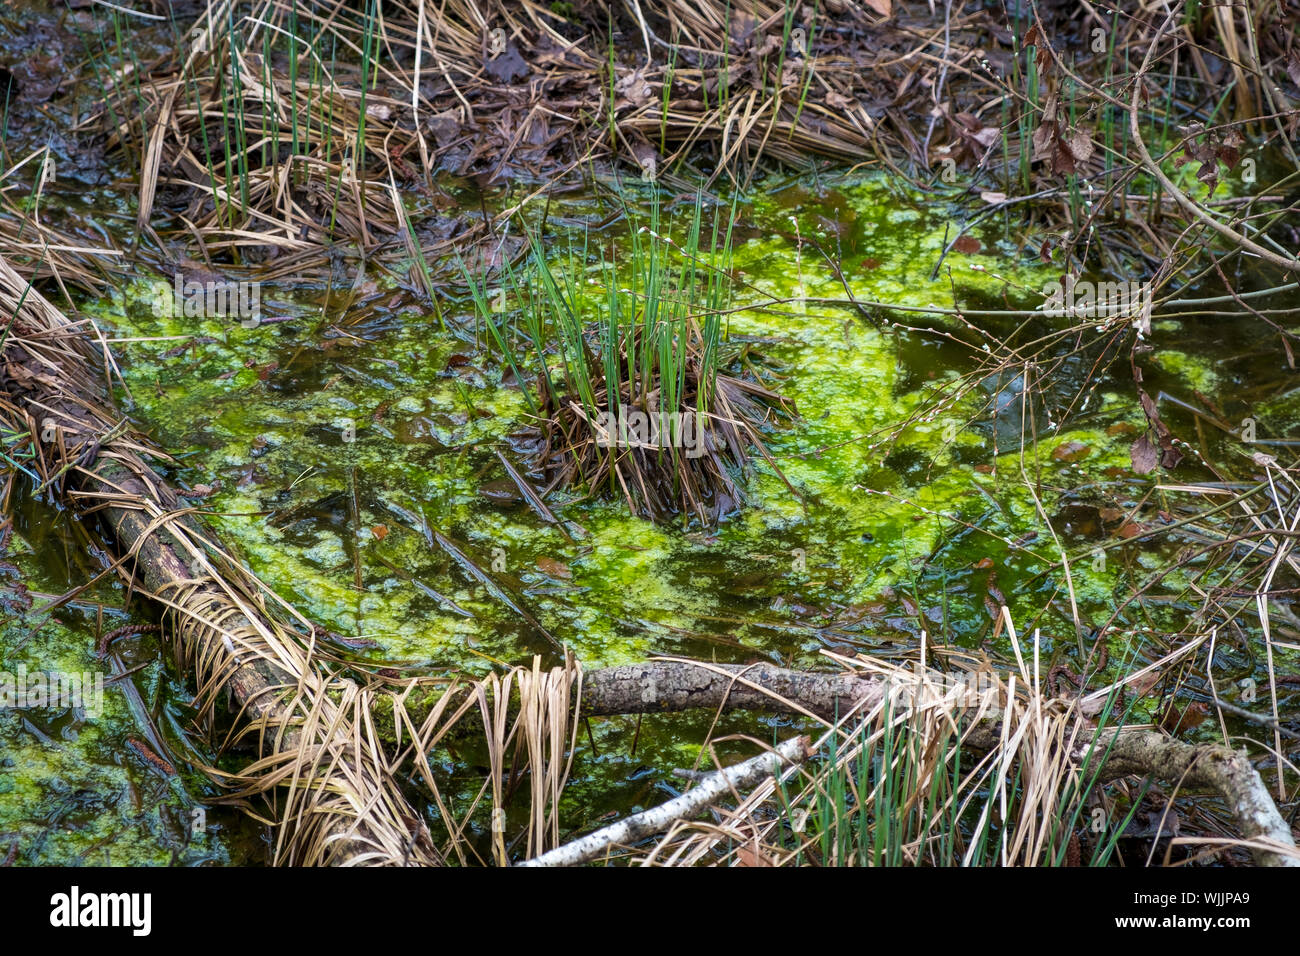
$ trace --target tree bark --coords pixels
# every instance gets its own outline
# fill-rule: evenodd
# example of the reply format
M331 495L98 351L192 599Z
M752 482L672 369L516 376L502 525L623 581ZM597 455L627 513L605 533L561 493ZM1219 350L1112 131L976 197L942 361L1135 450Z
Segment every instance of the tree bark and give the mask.
M582 709L589 716L675 712L703 708L811 715L833 721L867 698L877 699L884 689L880 682L852 675L796 671L764 664L740 665L652 661L591 671L584 675Z
M655 661L586 672L583 677L582 712L589 715L640 714L706 709L814 715L824 720L836 720L857 704L869 710L889 691L884 681L847 674L822 674L788 670L767 665L742 666L680 661ZM1094 743L1086 727L1071 758L1080 763L1087 757L1089 747L1108 755L1099 770L1099 783L1131 775L1150 776L1172 786L1215 792L1227 802L1243 839L1277 845L1251 847L1257 862L1267 866L1300 866L1292 833L1246 754L1221 746L1188 744L1158 732L1135 728L1103 730ZM988 721L965 737L964 746L985 753L1000 745L999 728Z
M691 816L728 794L752 788L768 776L777 773L786 763L801 764L809 755L809 737L801 736L786 741L772 750L708 775L689 791L658 806L634 815L579 839L518 864L523 867L558 867L579 865L596 859L615 846L633 843L666 829L677 821Z

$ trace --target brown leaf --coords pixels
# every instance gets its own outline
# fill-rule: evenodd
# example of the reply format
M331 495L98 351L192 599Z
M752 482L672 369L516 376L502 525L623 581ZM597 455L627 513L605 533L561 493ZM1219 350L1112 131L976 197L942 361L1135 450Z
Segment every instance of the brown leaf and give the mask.
M958 134L968 150L974 152L971 146L977 146L983 149L989 148L1001 139L1001 130L997 127L984 125L982 121L973 114L966 112L961 112L952 117Z
M743 867L771 867L775 866L773 861L754 845L747 845L738 849L737 854L738 858L737 865Z
M832 90L826 94L826 103L829 108L840 110L848 110L856 108L858 104L856 100Z
M536 563L537 567L544 573L551 577L567 580L572 579L572 573L570 568L558 560L545 556L537 558Z
M1081 461L1092 453L1092 446L1076 441L1068 441L1057 446L1051 454L1054 460L1071 463Z
M1085 697L1078 702L1078 710L1085 718L1094 718L1104 711L1109 702L1104 698L1089 699Z
M1069 175L1076 172L1076 159L1063 138L1059 136L1054 136L1051 149L1052 165L1053 171L1059 175Z
M1159 722L1162 729L1172 735L1188 732L1194 729L1206 720L1209 716L1209 709L1206 703L1199 701L1190 702L1186 707L1180 708L1171 700L1161 717Z
M1046 158L1051 154L1051 148L1056 136L1056 125L1054 121L1045 120L1035 129L1031 140L1033 148L1032 160L1040 160Z
M651 102L655 99L653 90L646 78L642 69L637 70L626 73L615 83L614 92L623 102L616 105L629 104L634 107L639 107Z
M1163 677L1162 669L1156 669L1145 675L1128 681L1127 685L1139 698L1147 695L1159 684Z
M528 76L530 72L530 68L520 53L516 44L511 40L504 51L495 57L485 57L483 63L484 71L490 76L500 82L510 83Z
M371 531L376 540L382 541L388 534L388 528L383 524L379 524L372 527Z
M865 0L867 6L873 11L883 17L887 17L891 16L892 10L892 0Z
M1148 474L1154 470L1159 462L1159 452L1155 445L1149 440L1147 436L1143 435L1130 446L1130 455L1134 472L1140 475Z
M438 146L445 147L451 144L465 131L460 118L460 113L458 109L450 109L445 111L431 115L426 122Z
M974 237L962 235L954 242L953 247L957 252L964 254L975 254L980 252L982 247L980 241Z
M1094 154L1094 144L1089 134L1082 130L1076 130L1070 137L1066 144L1073 158L1078 162L1085 162Z

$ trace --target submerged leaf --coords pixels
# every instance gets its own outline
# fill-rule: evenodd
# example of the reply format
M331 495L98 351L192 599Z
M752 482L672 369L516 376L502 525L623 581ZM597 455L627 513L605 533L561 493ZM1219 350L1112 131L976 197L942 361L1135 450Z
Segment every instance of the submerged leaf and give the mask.
M536 559L536 564L539 569L548 576L565 580L570 580L572 577L571 569L565 564L553 558L542 556Z

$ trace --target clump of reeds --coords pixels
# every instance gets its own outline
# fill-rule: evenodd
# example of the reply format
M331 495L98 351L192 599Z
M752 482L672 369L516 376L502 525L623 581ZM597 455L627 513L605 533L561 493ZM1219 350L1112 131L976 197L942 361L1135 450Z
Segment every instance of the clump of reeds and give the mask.
M51 149L45 146L30 153L0 172L0 246L8 263L23 279L34 282L52 280L65 300L71 301L69 287L76 287L94 294L100 292L118 266L119 251L105 246L100 235L88 241L53 223L67 218L57 214L52 218L47 208L53 185L57 180L56 162ZM4 341L4 334L0 334L0 346Z
M496 311L483 284L467 274L487 334L522 383L530 366L537 392L524 391L535 421L533 464L549 489L576 485L621 496L633 512L658 521L682 513L710 525L739 504L743 495L734 476L757 453L771 462L762 438L762 428L775 414L792 414L793 408L754 378L730 373L736 355L726 339L726 319L733 307L730 271L731 232L715 219L705 247L699 202L685 240L680 244L662 234L657 201L644 228L634 229L626 256L602 256L590 281L600 291L593 295L579 278L588 271L585 252L571 248L563 271L553 271L535 231L529 231L531 254L522 268L507 270L510 293L518 307L518 320L512 324Z
M565 12L492 0L451 0L436 7L393 0L341 4L319 0L212 0L179 42L181 56L142 64L123 37L116 13L109 33L118 43L91 62L105 91L97 118L111 145L138 159L141 172L139 226L163 229L204 257L284 259L334 242L370 256L380 251L409 255L408 234L429 209L435 169L501 183L511 175L556 176L584 160L611 154L632 162L652 179L703 146L714 153L718 172L769 155L795 163L817 154L853 160L870 148L873 122L854 90L862 86L862 64L835 53L835 38L812 18L797 16L793 7L763 3L731 24L724 5L676 3L633 17L616 4L593 4ZM641 67L628 66L614 48L614 34L623 48L664 35ZM845 21L864 29L870 18L852 9ZM423 248L431 261L441 250Z
M1137 803L1115 807L1101 786L1108 747L1087 745L1105 738L1105 728L1124 721L1115 693L1088 708L1097 727L1080 720L1080 701L1051 700L1026 670L1009 680L970 659L949 675L865 657L836 659L854 672L880 680L887 692L873 697L868 707L827 726L817 743L818 757L801 767L791 767L745 795L733 810L719 810L714 820L680 821L661 838L632 856L641 865L844 866L1025 866L1106 865ZM1088 834L1094 807L1106 806L1108 826L1096 836Z
M138 155L141 166L139 226L152 225L156 205L162 207L159 224L183 223L185 239L202 236L202 254L236 261L290 255L339 241L366 253L385 240L401 241L404 221L395 187L411 170L392 153L413 145L412 124L399 122L403 104L389 94L390 68L380 50L384 20L373 0L358 7L258 2L245 11L227 0L214 0L190 30L180 63L165 64L144 76L130 64L105 78L107 93L102 114L111 145Z

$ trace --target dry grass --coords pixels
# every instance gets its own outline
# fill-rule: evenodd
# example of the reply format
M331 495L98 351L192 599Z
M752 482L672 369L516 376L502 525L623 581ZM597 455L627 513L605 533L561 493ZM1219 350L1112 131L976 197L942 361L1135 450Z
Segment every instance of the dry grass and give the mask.
M619 860L632 865L845 866L1066 866L1114 864L1124 858L1118 845L1148 788L1120 780L1103 789L1112 747L1127 753L1124 734L1141 728L1107 729L1123 723L1119 683L1073 699L1054 697L1040 668L1037 639L1018 641L1008 619L1017 656L1017 671L1005 677L994 673L987 664L944 649L946 673L873 659L831 657L850 672L879 681L886 690L865 700L860 710L824 726L813 746L821 760L790 767L714 812L711 819L681 819L652 843L621 848ZM1208 836L1185 836L1172 842L1208 853L1259 848L1211 820ZM1162 668L1173 666L1206 640L1202 640L1128 676L1124 683L1138 684ZM1151 811L1162 819L1173 813L1183 780L1175 780ZM1267 848L1294 866L1295 846ZM1122 862L1149 866L1151 859Z
M883 680L890 689L863 712L850 714L826 728L813 747L825 757L817 767L792 768L756 788L712 821L681 821L651 846L632 851L627 862L642 865L792 865L859 866L877 864L922 866L997 862L1001 865L1060 865L1069 846L1077 804L1086 790L1087 770L1071 759L1082 726L1076 704L1047 698L1031 673L1003 680L987 670L955 674L983 677L984 684L936 683L933 672L863 658L835 660L859 674ZM996 722L995 747L979 742L983 757L962 758L963 748L974 745L973 736L987 733L981 721ZM884 760L879 776L864 778L860 767Z
M163 608L163 632L174 649L181 672L193 676L201 727L214 728L217 704L233 692L243 706L222 749L249 744L257 757L238 772L206 768L232 800L278 825L274 859L285 864L425 864L437 861L425 826L396 785L389 761L372 730L373 692L326 665L314 654L311 624L230 558L155 474L150 464L167 458L147 445L101 400L103 369L112 370L111 352L91 321L71 322L0 257L0 308L13 318L5 336L0 374L0 423L10 460L30 474L36 487L61 493L81 515L103 517L110 535L135 543L112 567L135 590Z
M717 147L720 170L754 165L762 154L796 162L814 154L854 160L869 146L871 121L861 106L846 110L839 102L862 74L862 64L836 52L838 40L804 35L785 7L768 3L724 30L690 4L679 3L632 21L616 6L581 4L571 20L533 3L474 2L359 4L262 0L245 12L228 0L213 0L186 37L187 46L175 61L153 64L142 73L126 64L112 78L97 120L113 145L138 157L141 169L140 228L163 230L196 258L238 263L277 259L303 263L309 251L333 243L349 255L408 254L407 217L429 263L451 248L421 231L432 212L433 169L438 166L494 184L510 176L552 176L602 155L616 155L653 176L707 144ZM619 30L643 33L652 61L632 68L606 49L611 15ZM863 27L869 18L855 12L844 22ZM677 42L671 55L657 28Z
M8 166L0 176L0 245L11 267L24 279L38 283L53 282L65 301L72 302L72 288L93 294L100 292L121 269L121 251L103 246L103 239L97 235L94 242L86 242L60 228L56 223L65 217L57 206L51 211L52 194L56 192L57 170L50 148L44 146Z
M1186 241L1179 207L1162 186L1148 183L1124 130L1128 93L1143 89L1142 124L1162 131L1154 151L1169 158L1196 135L1227 151L1243 130L1291 155L1297 114L1283 91L1293 58L1281 8L1184 14L1163 34L1164 12L1126 11L1111 17L1066 5L1039 5L1008 21L983 9L895 10L885 18L869 4L835 4L822 13L768 0L743 5L681 0L660 5L576 3L563 15L540 4L474 0L362 3L259 1L246 8L213 0L191 30L180 57L138 71L130 64L113 76L97 121L114 143L138 158L141 169L140 227L161 230L197 260L270 264L277 276L318 269L322 251L404 261L418 286L454 246L427 224L437 216L436 169L474 177L481 186L521 180L557 181L597 160L619 160L650 178L673 178L698 163L745 186L766 159L804 166L815 157L880 166L931 185L953 183L983 217L981 194L1060 233L1058 258L1117 271L1165 257ZM1187 91L1221 86L1220 62L1234 79L1231 111L1187 101ZM1170 76L1161 90L1139 64L1147 54ZM1220 152L1230 174L1240 153ZM1178 127L1198 130L1178 140Z

